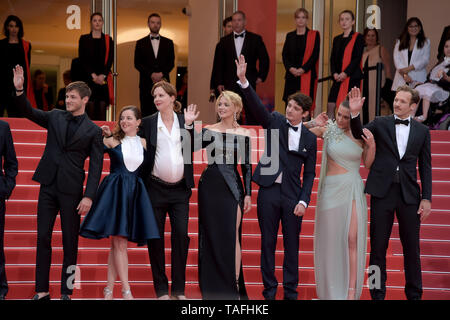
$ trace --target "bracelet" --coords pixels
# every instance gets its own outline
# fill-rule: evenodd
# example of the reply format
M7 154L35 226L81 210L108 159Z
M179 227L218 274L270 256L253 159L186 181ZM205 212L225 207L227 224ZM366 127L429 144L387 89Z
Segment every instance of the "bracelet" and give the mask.
M21 90L17 89L16 88L16 92L20 92L18 93L23 92L24 92L24 89L19 89Z

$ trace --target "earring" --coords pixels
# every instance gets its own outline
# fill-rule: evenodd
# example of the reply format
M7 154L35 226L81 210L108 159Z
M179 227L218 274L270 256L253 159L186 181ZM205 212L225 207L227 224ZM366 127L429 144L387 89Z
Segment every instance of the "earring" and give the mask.
M237 114L235 111L234 116L234 122L237 123Z

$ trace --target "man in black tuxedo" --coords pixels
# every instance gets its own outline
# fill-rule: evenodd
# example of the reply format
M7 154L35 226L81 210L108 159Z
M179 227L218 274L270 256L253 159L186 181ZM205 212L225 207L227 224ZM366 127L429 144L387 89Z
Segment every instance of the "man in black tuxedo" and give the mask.
M376 141L376 155L366 182L365 192L371 195L370 244L371 242L370 266L379 266L381 273L381 287L369 289L373 300L381 300L385 298L386 290L386 253L393 224L395 211L399 226L400 239L403 247L405 276L406 281L405 290L406 297L411 300L422 299L422 282L420 256L420 225L431 212L432 178L430 144L430 134L428 128L422 124L412 119L410 115L415 109L420 98L417 91L405 86L400 86L397 91L394 103L394 115L379 117L364 126L371 131ZM360 114L364 101L358 88L353 88L350 93L350 108L352 115L351 126L353 137L359 137L363 136L359 112ZM417 182L417 162L419 169L422 191Z
M5 266L4 243L5 213L5 200L9 198L16 184L15 179L18 173L18 164L9 125L8 122L0 121L0 300L5 300L8 290ZM3 166L2 162L1 158L3 158Z
M284 249L283 277L284 299L291 300L297 300L299 239L301 228L302 218L309 203L315 175L317 143L316 136L302 124L302 119L307 116L312 105L311 98L301 93L297 93L289 97L285 116L277 112L269 113L245 77L246 66L245 59L241 56L236 68L242 92L250 110L257 121L266 131L265 138L265 151L253 174L253 181L260 186L257 201L257 212L261 235L261 268L264 286L263 295L266 299L271 300L275 299L278 284L275 274L275 252L280 221L282 226ZM301 178L302 166L303 168L303 184Z
M142 118L154 114L157 110L151 94L153 84L164 79L170 83L170 78L169 74L174 67L175 54L174 51L174 45L172 40L162 36L159 33L161 26L161 17L156 13L152 13L148 19L148 26L150 30L149 35L137 41L135 50L134 63L135 67L140 73L139 83L140 93L140 99Z
M80 215L88 212L96 193L101 174L103 162L103 146L101 129L90 120L85 113L85 108L90 96L90 88L83 82L75 82L68 85L66 89L66 111L57 109L47 112L32 108L27 98L23 93L23 70L21 66L17 66L14 70L14 84L16 91L15 104L26 118L47 129L47 141L45 149L32 180L41 183L38 201L37 216L37 229L36 286L36 294L33 299L38 300L42 299L49 300L49 278L51 258L51 238L56 217L59 211L60 215L64 253L61 282L61 300L69 300L73 290L73 283L77 258ZM89 172L86 185L86 189L83 195L83 184L85 177L84 164L89 156Z
M269 56L261 36L245 30L246 24L245 12L237 11L232 16L232 20L233 32L230 34L221 38L216 50L216 55L214 59L217 63L215 67L212 83L216 83L219 94L224 90L230 90L241 95L241 92L236 82L238 79L236 75L236 67L235 62L241 54L245 56L248 65L247 69L246 76L251 86L256 89L256 85L266 80L269 70ZM249 125L253 125L257 124L256 118L249 110L244 99L245 124ZM257 68L257 62L259 62L259 71Z

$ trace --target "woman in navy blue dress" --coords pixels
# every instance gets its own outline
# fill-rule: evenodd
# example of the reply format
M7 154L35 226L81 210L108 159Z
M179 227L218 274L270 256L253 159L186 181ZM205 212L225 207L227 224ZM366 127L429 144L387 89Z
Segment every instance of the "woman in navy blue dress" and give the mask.
M108 283L104 290L105 299L110 300L113 296L114 283L118 275L122 283L122 293L124 299L133 299L128 281L128 269L127 240L141 244L147 243L147 240L159 238L159 234L150 200L143 181L138 175L143 163L146 146L146 141L136 135L141 121L140 111L134 106L129 106L122 109L115 129L112 136L104 138L104 147L110 158L110 173L102 182L97 193L93 206L86 216L81 227L80 236L92 239L101 239L111 236L111 249L108 260Z

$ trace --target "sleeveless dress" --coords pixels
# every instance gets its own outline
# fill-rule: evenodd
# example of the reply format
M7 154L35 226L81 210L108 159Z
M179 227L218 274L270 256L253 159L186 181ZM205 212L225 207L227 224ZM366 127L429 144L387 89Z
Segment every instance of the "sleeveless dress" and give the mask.
M367 205L363 182L359 173L360 166L363 149L350 138L333 122L329 121L324 137L322 160L318 193L318 199L315 217L314 250L315 277L317 294L320 300L342 300L347 299L349 284L349 260L348 237L352 211L352 201L355 200L357 221L357 270L355 298L359 299L363 288L366 260L367 232ZM327 156L331 158L340 166L346 169L347 173L338 175L326 176L327 166Z
M242 263L240 268L239 285L236 284L235 258L236 240L236 229L237 209L239 205L242 213L241 222L242 222L244 199L245 195L251 195L251 189L250 138L242 135L224 133L203 129L202 133L203 139L203 147L207 146L206 151L208 155L208 166L203 172L200 179L198 189L199 221L199 255L198 259L199 273L199 284L203 299L226 300L248 299L243 276ZM236 166L240 157L244 186ZM242 223L239 229L239 242L241 239Z
M130 241L135 242L141 245L146 244L146 240L159 238L159 233L149 197L143 181L138 175L144 159L144 151L139 137L125 137L120 144L113 148L103 147L110 157L110 174L106 176L100 185L91 209L86 216L81 226L80 235L86 238L95 239L100 239L112 236L119 236L126 237Z

